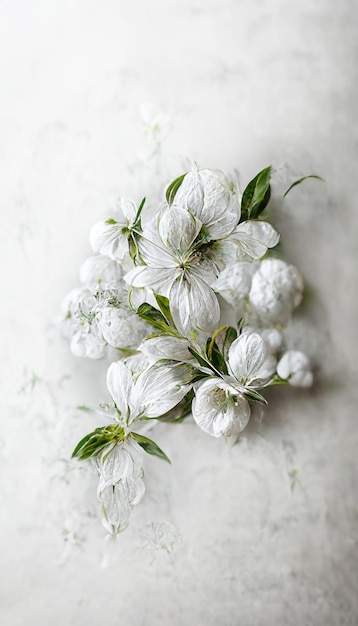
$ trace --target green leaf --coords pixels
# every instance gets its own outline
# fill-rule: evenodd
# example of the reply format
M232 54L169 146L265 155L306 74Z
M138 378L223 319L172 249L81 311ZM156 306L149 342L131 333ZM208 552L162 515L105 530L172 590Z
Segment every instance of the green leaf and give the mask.
M105 221L106 224L113 225L119 223L116 220L110 217L111 218L107 218Z
M102 450L111 443L123 441L125 437L125 432L123 428L117 424L113 424L97 428L82 439L80 441L75 448L72 454L72 458L76 457L80 460L84 460L96 456Z
M324 182L324 179L321 177L317 175L308 175L299 179L290 185L290 186L286 191L283 196L283 198L296 186L300 184L304 181L311 178L314 179L320 180L320 181Z
M268 403L266 399L256 390L252 389L245 389L244 395L249 399L256 401L257 401L262 404L267 405Z
M149 454L155 456L164 460L171 464L170 460L160 447L156 443L150 439L142 435L137 433L131 432L130 436L134 438L141 447Z
M185 173L174 180L168 187L166 191L166 199L168 203L169 207L170 206L172 205L175 198L175 196L183 181L186 175Z
M133 227L134 228L141 230L141 215L144 205L146 201L146 198L144 197L141 202L137 211L134 222Z
M138 316L145 320L151 325L163 333L168 334L172 336L178 336L177 332L167 324L166 320L162 313L155 308L146 302L141 304L137 311Z
M190 352L202 367L213 369L207 361L202 357L193 349L190 347L188 347L189 352Z
M169 325L173 326L175 329L175 326L173 318L170 310L169 299L166 297L158 294L154 294L155 296L156 301L162 313Z
M217 347L215 343L214 345L211 352L211 360L214 366L218 371L227 375L228 373L227 366L225 360L223 356Z
M241 205L241 217L240 221L244 221L257 218L266 206L270 198L270 184L272 171L272 167L270 166L263 170L253 179L250 182L243 193Z
M227 328L223 342L223 353L224 355L233 342L237 337L237 330L233 327L227 327Z

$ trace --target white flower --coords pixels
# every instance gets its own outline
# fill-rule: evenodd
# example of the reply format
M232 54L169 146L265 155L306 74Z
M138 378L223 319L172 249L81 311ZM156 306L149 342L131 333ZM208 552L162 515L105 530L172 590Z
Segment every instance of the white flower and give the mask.
M162 415L174 407L190 389L190 382L191 367L185 363L169 364L161 364L153 365L136 376L126 363L121 361L110 364L107 375L107 386L118 411L118 419L125 428L134 421L143 417L152 418Z
M77 315L81 302L88 297L92 297L91 292L85 287L79 287L70 291L65 297L61 304L61 308L63 316L61 320L62 330L65 337L70 338L77 329L78 325L78 315Z
M242 333L231 345L229 350L228 359L229 372L234 379L241 385L245 387L261 387L271 378L275 371L276 361L271 355L267 353L265 342L259 334L255 333Z
M299 305L302 299L303 285L303 280L301 275L295 267L277 259L267 259L262 261L257 271L253 276L249 298L257 313L265 322L285 326L288 322L292 314L293 309Z
M147 324L142 320L132 311L128 307L120 306L107 306L100 311L99 316L99 328L105 341L114 348L130 348L137 347L144 338L150 332Z
M277 375L288 381L290 385L294 386L306 388L311 386L313 381L313 376L308 357L303 352L291 350L284 353L277 366Z
M98 329L96 324L87 324L79 328L79 330L74 333L71 339L70 346L71 351L75 356L94 359L99 359L104 357L106 349L106 343Z
M145 124L146 130L151 140L159 144L166 138L170 131L172 124L171 118L167 115L157 106L151 103L142 103L140 106L140 114Z
M95 461L100 480L98 485L97 494L102 503L102 522L109 532L115 534L125 529L128 523L129 517L133 507L141 501L145 492L145 486L143 480L142 458L143 452L141 448L132 437L128 437L115 445L111 444L98 454Z
M245 428L250 418L250 407L244 395L246 390L262 387L274 374L276 362L272 356L267 354L264 340L256 333L243 333L231 344L228 355L228 365L229 375L223 378L211 377L195 385L195 396L192 403L192 412L195 421L204 431L215 437L236 435Z
M99 222L93 225L90 234L90 244L95 253L99 253L117 261L122 261L128 250L128 234L135 220L138 208L131 200L120 198L118 201L118 206L114 214L114 218L110 218L104 221Z
M132 270L125 276L125 280L134 287L149 287L155 292L168 297L172 314L178 330L185 336L191 337L200 333L209 333L217 327L220 315L219 303L209 283L215 278L215 264L204 256L196 251L194 242L201 229L201 223L186 210L178 208L172 208L160 213L158 218L156 228L148 227L139 241L140 253L146 265L137 267Z
M212 377L198 384L195 392L195 396L192 403L192 411L193 417L198 426L207 433L215 437L223 436L227 437L240 433L246 426L250 417L250 407L248 401L233 387L219 378Z
M67 296L63 303L63 311L67 311L65 318L63 322L67 336L71 338L70 345L70 349L75 356L97 359L101 358L105 355L106 344L98 325L98 319L96 310L98 305L97 299L88 289L83 287L71 291Z
M82 265L80 269L80 279L83 284L93 291L99 290L114 289L118 288L120 285L123 273L120 264L112 260L105 256L97 255L88 258Z
M175 196L174 202L174 206L185 208L198 218L205 228L211 240L221 239L229 235L238 223L240 216L240 209L237 196L234 192L233 186L222 172L205 169L194 169L185 175L184 179Z
M251 287L251 279L257 268L257 263L241 262L230 263L220 274L218 278L212 285L213 289L221 295L234 309L239 316L243 315L246 301Z

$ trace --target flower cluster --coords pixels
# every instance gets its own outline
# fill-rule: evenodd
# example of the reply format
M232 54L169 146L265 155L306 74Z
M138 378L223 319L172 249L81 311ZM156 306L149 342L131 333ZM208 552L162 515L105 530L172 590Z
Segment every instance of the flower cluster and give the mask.
M178 177L167 187L165 197L153 217L146 216L145 198L137 207L133 201L120 199L114 215L92 226L90 241L94 254L83 265L80 272L82 286L72 291L63 302L63 330L70 339L72 353L89 358L113 357L108 370L107 383L111 403L106 414L109 423L96 429L81 440L73 452L74 457L93 460L99 476L98 497L101 502L103 524L110 533L118 533L126 527L131 511L144 495L142 450L169 461L157 444L142 433L150 420L177 422L190 415L204 432L216 438L238 435L248 424L254 402L268 403L262 393L266 387L277 383L305 387L312 385L312 373L307 355L285 348L284 331L302 298L304 280L296 268L268 254L279 242L279 233L262 215L270 199L271 167L262 170L241 194L237 183L218 171L195 168ZM223 313L231 322L223 324Z

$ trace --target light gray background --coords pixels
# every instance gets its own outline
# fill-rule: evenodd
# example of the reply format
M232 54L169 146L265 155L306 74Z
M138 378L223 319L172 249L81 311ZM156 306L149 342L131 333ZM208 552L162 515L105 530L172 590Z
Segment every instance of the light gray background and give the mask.
M197 624L201 626L357 625L357 361L356 357L357 145L357 4L352 0L205 0L0 1L0 22L1 336L2 357L1 378L1 623L7 626L124 624L140 626ZM292 332L291 343L307 350L315 363L317 384L310 392L276 389L262 423L257 419L235 448L207 436L192 423L157 429L156 439L173 460L171 468L152 458L146 460L147 497L133 515L131 527L110 545L97 517L96 478L90 471L67 462L74 443L97 422L75 406L107 400L104 383L105 364L75 359L58 333L55 322L63 295L78 283L78 266L90 252L87 239L91 224L107 213L117 193L139 199L157 183L150 165L142 160L146 140L139 111L141 102L152 102L172 117L173 127L158 163L158 175L176 175L184 158L196 159L202 166L238 171L245 183L265 165L289 164L293 174L320 173L326 182L310 182L292 192L285 203L274 202L273 219L282 236L285 258L301 268L309 293ZM182 545L170 554L155 546L152 522L173 523Z

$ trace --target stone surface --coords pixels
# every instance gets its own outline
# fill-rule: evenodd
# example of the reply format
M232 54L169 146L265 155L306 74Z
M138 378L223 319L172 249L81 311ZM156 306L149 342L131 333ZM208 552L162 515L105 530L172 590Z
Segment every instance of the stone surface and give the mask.
M4 1L0 3L1 259L2 434L0 448L1 476L1 562L0 617L5 626L89 626L96 624L232 626L343 625L357 624L357 382L356 266L358 129L356 119L357 97L357 7L352 0L277 1L259 0L152 0ZM264 166L288 164L293 177L313 172L322 175L326 183L311 181L291 192L285 202L274 200L272 220L281 233L285 259L299 267L309 288L290 335L290 348L307 350L316 365L316 384L312 390L273 389L263 419L256 417L236 447L206 436L191 420L177 427L159 426L155 438L173 460L170 469L151 457L146 460L146 497L133 515L131 527L113 543L108 541L98 519L95 473L68 461L74 443L98 422L76 407L106 401L105 363L83 361L72 356L55 326L62 297L78 283L78 267L90 252L87 238L91 225L106 214L117 194L140 200L144 194L161 192L164 182L180 172L187 157L203 166L238 171L245 183ZM139 105L151 101L172 118L172 129L159 155L149 158L153 145L145 135Z

